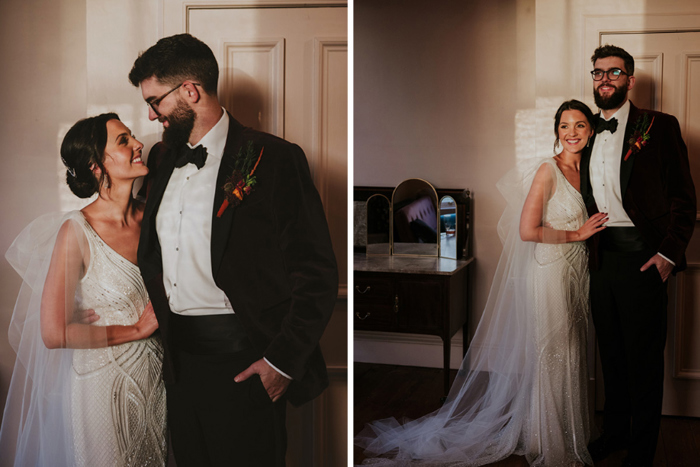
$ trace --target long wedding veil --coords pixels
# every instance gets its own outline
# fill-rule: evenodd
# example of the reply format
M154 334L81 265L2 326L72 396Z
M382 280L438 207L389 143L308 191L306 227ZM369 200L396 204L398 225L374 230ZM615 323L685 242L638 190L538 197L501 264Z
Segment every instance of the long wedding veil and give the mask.
M41 331L41 301L59 230L65 222L67 235L74 235L81 254L90 254L85 239L78 225L69 219L78 212L48 214L40 217L27 226L14 241L6 254L7 259L23 280L14 309L8 333L10 342L17 355L4 412L0 432L0 467L37 466L67 467L76 465L73 449L73 433L71 421L71 396L70 377L73 349L48 349L44 343ZM72 313L75 298L74 294L66 297L66 313Z
M524 203L538 169L542 166L552 182L556 181L554 161L549 158L525 161L505 175L496 185L508 203L497 228L503 248L482 317L445 403L439 410L403 425L393 418L370 423L354 440L370 456L386 455L390 458L367 459L364 464L379 465L411 465L447 463L451 466L481 465L491 463L510 455L532 452L532 445L538 441L522 431L529 415L530 396L537 357L533 339L535 313L528 270L535 254L535 243L521 241L519 230L520 218ZM548 242L559 243L561 239L547 238ZM562 236L563 232L553 232L549 234ZM546 217L546 202L543 208Z

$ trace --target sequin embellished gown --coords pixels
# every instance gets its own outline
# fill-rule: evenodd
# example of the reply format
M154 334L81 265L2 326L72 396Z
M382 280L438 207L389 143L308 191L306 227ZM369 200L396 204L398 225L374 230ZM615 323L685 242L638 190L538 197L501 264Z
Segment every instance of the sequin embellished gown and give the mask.
M504 246L484 312L445 404L437 411L413 421L402 423L393 418L372 422L354 439L369 457L362 464L381 466L437 466L464 467L491 464L514 454L524 456L530 465L552 467L594 465L586 448L591 434L588 412L586 348L589 305L588 253L584 242L542 244L520 240L519 223L525 196L529 191L534 175L544 163L550 171L554 192L544 207L543 223L558 231L578 230L588 218L582 197L551 159L512 170L497 185L509 204L498 227Z
M159 336L103 348L74 350L71 378L71 414L74 436L76 465L86 467L143 466L163 466L167 457L166 446L166 411L164 386L161 375L163 351ZM148 302L148 296L138 267L111 249L95 232L79 211L73 218L82 228L86 237L90 255L88 268L77 289L76 300L79 309L93 309L100 317L95 326L118 325L128 325L136 323Z
M530 461L543 465L571 465L583 461L592 463L586 448L590 436L588 411L586 350L589 304L588 256L585 241L556 244L537 243L530 268L529 287L532 294L535 324L532 337L536 354L535 371L525 429L530 432L520 440L528 443L525 450ZM581 227L588 218L582 196L566 179L562 172L556 167L556 191L547 205L544 221L557 231L574 231Z

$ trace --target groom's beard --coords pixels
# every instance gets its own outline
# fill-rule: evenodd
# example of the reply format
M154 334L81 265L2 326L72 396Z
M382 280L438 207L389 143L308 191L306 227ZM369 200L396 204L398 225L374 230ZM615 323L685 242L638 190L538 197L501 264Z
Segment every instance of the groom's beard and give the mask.
M594 97L595 103L599 109L604 110L609 110L618 108L624 101L627 94L627 90L626 86L622 86L618 87L612 85L616 89L611 95L607 96L602 96L599 92L599 88L595 89L594 87Z
M190 136L195 123L196 115L193 109L186 105L183 101L179 100L176 108L166 118L168 122L168 127L164 127L163 136L163 141L169 148L177 148L188 142Z

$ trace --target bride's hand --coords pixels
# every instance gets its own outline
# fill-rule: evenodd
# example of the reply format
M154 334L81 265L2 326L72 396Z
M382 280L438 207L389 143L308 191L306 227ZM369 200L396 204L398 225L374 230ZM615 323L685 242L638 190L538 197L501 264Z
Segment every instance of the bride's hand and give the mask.
M577 230L578 241L582 241L588 239L593 235L605 229L604 223L608 221L608 213L596 213L587 220L582 227Z
M152 303L149 301L144 310L141 316L138 321L134 325L137 331L137 339L143 339L148 337L155 332L158 327L158 323L153 309Z
M73 314L73 320L72 322L76 323L89 325L99 320L100 317L96 313L93 309L87 309L83 310L79 309L76 309Z

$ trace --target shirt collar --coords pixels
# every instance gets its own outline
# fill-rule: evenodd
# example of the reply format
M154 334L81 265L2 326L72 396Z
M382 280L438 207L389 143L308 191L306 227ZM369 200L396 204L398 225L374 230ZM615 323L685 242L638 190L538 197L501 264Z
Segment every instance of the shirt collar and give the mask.
M207 149L208 156L218 160L220 160L223 154L227 138L229 126L229 117L227 111L222 107L223 114L219 121L215 124L195 146L190 145L190 142L187 143L190 148L195 147L201 144Z
M611 119L605 119L608 120L615 118L618 120L618 128L623 128L626 126L629 114L630 108L630 101L628 98L623 105L609 118Z

